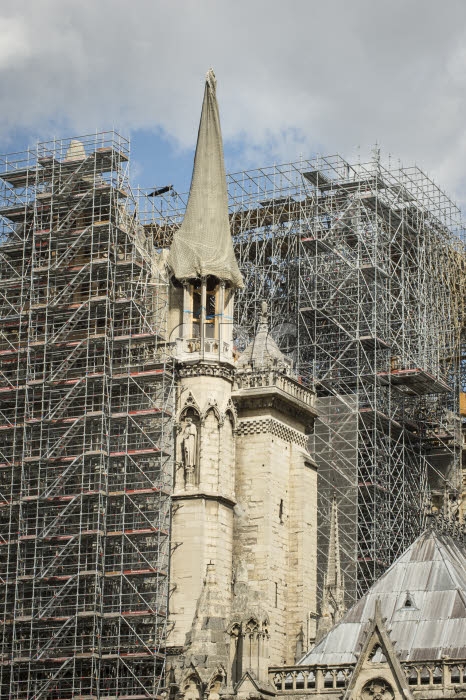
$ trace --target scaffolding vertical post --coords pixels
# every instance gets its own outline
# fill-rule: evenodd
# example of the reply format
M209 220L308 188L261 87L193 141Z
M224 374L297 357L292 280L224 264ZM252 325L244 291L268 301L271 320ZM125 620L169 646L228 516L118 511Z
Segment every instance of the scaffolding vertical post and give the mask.
M324 578L332 498L335 493L340 511L342 564L348 605L361 595L421 532L428 508L441 509L449 519L458 518L461 489L461 428L458 405L460 383L461 333L464 323L464 242L461 215L454 203L418 168L385 167L378 151L369 162L350 163L336 154L229 175L230 221L245 287L236 294L235 327L237 348L241 351L252 334L262 299L268 301L275 339L295 360L302 382L315 386L320 414L310 446L318 464L319 584ZM184 213L185 196L160 197L146 228L158 245L166 248Z
M174 384L164 331L167 308L164 280L155 263L156 254L138 221L128 179L129 143L113 131L37 145L36 154L13 154L0 160L0 364L0 525L0 588L2 635L0 642L0 695L16 700L96 697L157 698L164 670L168 583L169 516L172 461L172 419Z

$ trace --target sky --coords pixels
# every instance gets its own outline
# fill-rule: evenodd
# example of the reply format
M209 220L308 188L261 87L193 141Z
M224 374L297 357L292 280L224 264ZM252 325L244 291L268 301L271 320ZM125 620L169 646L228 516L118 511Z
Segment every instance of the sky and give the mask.
M148 188L172 183L179 193L188 189L206 71L212 66L216 73L227 170L233 171L307 158L319 152L368 159L375 142L381 149L382 159L393 158L406 165L417 164L459 203L466 205L466 0L199 0L0 0L0 152L5 153L33 146L36 141L115 128L131 139L132 182Z

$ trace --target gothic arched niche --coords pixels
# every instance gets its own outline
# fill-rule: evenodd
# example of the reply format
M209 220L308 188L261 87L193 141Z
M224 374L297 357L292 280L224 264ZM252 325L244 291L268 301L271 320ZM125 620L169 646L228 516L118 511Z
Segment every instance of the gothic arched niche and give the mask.
M199 444L200 419L198 413L194 407L188 406L181 412L179 426L180 430L179 437L179 451L183 468L184 482L184 487L195 486L199 481L199 453L200 449Z
M201 692L198 679L194 676L190 676L183 685L183 690L184 700L200 700L201 696Z
M217 406L211 406L206 412L203 420L201 441L202 439L202 472L201 479L204 484L208 484L213 489L218 488L219 470L220 440L219 425L219 416Z
M394 692L390 684L384 678L375 678L366 682L363 687L360 694L361 700L394 700Z
M220 696L220 692L222 685L223 680L221 676L217 675L214 679L209 685L208 694L208 700L219 700Z

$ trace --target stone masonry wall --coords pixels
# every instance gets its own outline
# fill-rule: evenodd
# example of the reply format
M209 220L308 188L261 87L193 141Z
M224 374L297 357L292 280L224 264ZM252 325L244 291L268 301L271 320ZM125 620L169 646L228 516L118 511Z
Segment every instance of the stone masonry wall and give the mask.
M316 532L315 471L304 464L311 459L301 446L277 436L275 429L272 434L266 429L267 419L262 415L258 421L240 421L237 438L236 497L233 555L233 564L237 566L236 577L247 581L251 594L251 601L255 600L254 592L258 593L262 608L267 612L270 621L269 638L270 665L295 662L297 640L303 632L305 636L308 609L315 610L315 538ZM257 423L256 432L252 423Z
M192 626L203 587L208 563L215 566L216 585L220 596L228 605L231 598L234 490L234 448L232 426L232 414L228 407L231 391L231 383L225 377L200 375L183 378L180 384L178 408L178 419L180 430L177 441L177 474L173 501L171 573L172 589L170 600L170 622L172 627L169 642L172 646L183 645ZM185 409L195 416L198 427L198 457L194 485L185 484L182 454L182 432Z

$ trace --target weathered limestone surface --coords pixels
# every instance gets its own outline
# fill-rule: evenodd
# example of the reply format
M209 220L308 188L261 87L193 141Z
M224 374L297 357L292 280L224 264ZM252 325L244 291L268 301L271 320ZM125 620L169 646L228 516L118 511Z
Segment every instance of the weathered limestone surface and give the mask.
M306 449L306 432L315 417L311 392L302 388L292 375L288 364L274 353L273 362L265 353L262 365L216 371L204 363L181 365L177 420L177 463L173 508L170 612L172 659L176 687L183 685L186 674L195 674L199 685L212 675L220 673L222 686L232 690L248 671L257 682L267 687L269 665L293 664L315 632L310 629L309 616L316 608L316 472L314 463ZM195 435L195 468L189 472L184 455L186 435ZM195 692L190 685L185 694Z
M299 446L292 444L291 452L289 482L290 486L289 535L289 559L288 581L289 597L288 601L287 658L297 661L308 648L313 637L317 594L316 583L317 559L317 474L315 468L308 455Z
M182 646L191 630L197 606L204 584L207 568L211 562L215 565L216 585L223 600L227 603L231 597L233 535L233 508L235 504L234 481L235 462L233 432L234 412L229 402L231 395L231 382L221 377L205 376L181 378L178 422L176 479L173 500L171 576L172 590L170 601L170 612L173 628L170 639L171 646ZM196 465L192 484L187 482L182 456L183 427L189 414L197 428Z
M316 582L315 558L316 554L316 473L314 465L307 451L293 440L300 441L304 434L298 421L288 419L289 430L282 422L281 431L277 429L276 408L257 407L258 419L251 418L251 407L257 398L257 393L248 401L245 395L237 396L239 417L236 462L236 497L238 502L235 511L233 564L247 574L247 582L252 598L257 591L269 621L269 664L293 663L307 641L309 612L315 610ZM249 417L242 420L242 406Z

